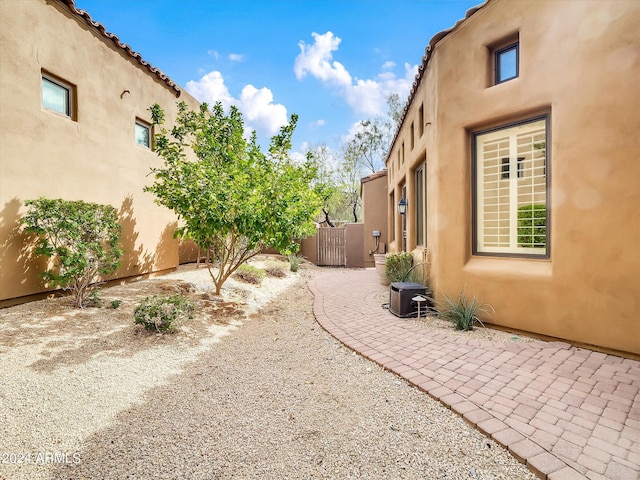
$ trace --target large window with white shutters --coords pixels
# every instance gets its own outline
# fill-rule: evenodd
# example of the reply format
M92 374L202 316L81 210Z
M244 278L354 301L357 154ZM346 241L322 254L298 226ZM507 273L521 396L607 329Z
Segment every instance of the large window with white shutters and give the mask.
M545 116L491 130L475 133L473 137L474 254L549 257L549 206L548 197L549 185L548 130L549 118Z

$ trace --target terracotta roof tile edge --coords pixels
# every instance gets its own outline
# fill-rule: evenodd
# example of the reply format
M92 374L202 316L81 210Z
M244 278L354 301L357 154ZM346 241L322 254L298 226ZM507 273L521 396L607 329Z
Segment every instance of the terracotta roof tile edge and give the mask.
M156 76L172 90L175 92L176 97L181 96L181 90L179 86L160 70L154 67L142 58L141 54L132 50L130 46L121 42L118 36L107 31L104 25L93 20L87 11L75 8L75 0L62 0L62 4L68 7L71 12L100 33L105 38L111 41L119 48L123 50L132 58L137 61L140 65L148 70L151 74Z
M418 87L422 80L423 76L436 44L452 32L456 30L472 16L493 0L486 0L481 4L467 10L464 18L457 21L454 26L436 33L431 39L425 49L425 54L419 67L407 100L405 104L401 118L386 156L385 165L387 164L392 149L395 144L411 104L417 92Z
M361 184L364 183L368 182L381 177L387 175L387 171L385 168L384 170L380 170L370 174L360 179Z

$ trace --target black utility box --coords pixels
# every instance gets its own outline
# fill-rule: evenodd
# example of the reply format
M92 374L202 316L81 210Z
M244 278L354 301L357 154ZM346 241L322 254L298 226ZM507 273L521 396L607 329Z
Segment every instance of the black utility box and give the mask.
M427 287L417 283L407 282L395 282L390 284L390 298L389 311L398 317L404 318L417 316L418 312L418 304L411 299L417 295L420 295L426 298L428 301L421 305L422 310L425 311L425 307L430 304L428 300L429 296Z

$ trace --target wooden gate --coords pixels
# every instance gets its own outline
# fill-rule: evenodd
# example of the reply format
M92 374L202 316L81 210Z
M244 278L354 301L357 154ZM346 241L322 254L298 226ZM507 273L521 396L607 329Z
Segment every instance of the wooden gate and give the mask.
M346 266L346 227L326 227L317 229L317 266Z

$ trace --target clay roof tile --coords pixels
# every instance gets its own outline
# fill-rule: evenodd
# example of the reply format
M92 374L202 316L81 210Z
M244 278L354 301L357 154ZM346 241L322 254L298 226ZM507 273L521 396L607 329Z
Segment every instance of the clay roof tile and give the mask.
M70 11L80 19L100 33L105 38L112 41L117 47L125 51L127 55L134 59L142 67L152 74L156 76L172 90L177 98L181 95L181 88L160 70L152 66L149 62L145 61L139 53L134 51L129 45L122 43L117 35L107 32L105 26L100 23L93 20L86 10L77 9L75 5L75 0L62 0L63 4L68 7Z

